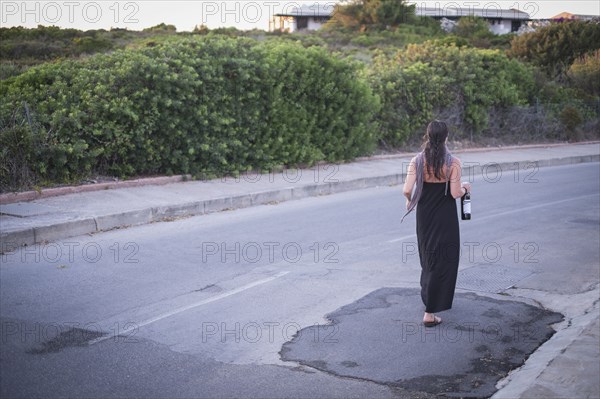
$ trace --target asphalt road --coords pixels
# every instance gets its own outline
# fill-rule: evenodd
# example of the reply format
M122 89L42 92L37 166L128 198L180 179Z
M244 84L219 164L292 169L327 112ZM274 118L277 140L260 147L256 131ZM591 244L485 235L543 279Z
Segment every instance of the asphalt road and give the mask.
M397 356L409 356L411 384L401 384L402 377L390 372L389 363L379 362L364 372L360 361L375 350L384 353L398 345L397 334L389 313L376 317L382 307L363 305L375 294L394 295L398 320L419 325L422 309L397 299L417 291L419 268L413 215L400 225L404 204L400 187L383 187L214 214L108 232L29 248L3 255L0 270L1 365L0 392L2 397L427 397L465 387L438 386L428 389L432 368L445 353L412 350ZM461 305L441 315L447 325L463 327L485 311L482 304L504 302L497 312L512 316L511 322L525 323L530 318L557 322L560 315L544 313L511 297L509 285L524 291L569 295L588 291L598 282L599 254L600 170L597 163L503 172L473 177L473 221L461 222ZM488 378L474 395L487 396L507 369L480 369ZM509 367L515 367L549 335L542 325L529 346ZM370 312L368 316L338 326L330 324L333 316ZM463 340L451 347L465 356L478 356L472 341ZM301 334L311 337L312 347L289 349ZM446 377L469 375L470 357L464 358L465 369L447 370ZM336 358L343 343L354 358ZM511 343L498 340L489 344L492 357L501 342L514 349ZM355 337L362 327L369 332L363 342ZM328 360L341 362L350 372L327 364ZM353 340L343 338L353 332Z

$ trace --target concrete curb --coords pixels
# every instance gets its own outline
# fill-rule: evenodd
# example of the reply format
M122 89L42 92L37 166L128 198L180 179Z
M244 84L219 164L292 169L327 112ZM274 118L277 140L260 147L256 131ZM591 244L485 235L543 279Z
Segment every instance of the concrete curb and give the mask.
M531 144L525 145L517 145L494 147L481 147L475 148L451 149L452 154L457 154L474 153L490 151L508 151L518 149L520 150L525 149L552 148L565 146L566 145L573 146L595 144L599 144L600 141L584 141L586 142L566 143ZM413 157L418 150L412 152L378 155L367 157L359 157L352 162L363 162L375 160L383 160L400 158Z
M274 203L382 186L397 186L404 181L405 173L358 178L351 180L310 184L296 187L287 187L279 189L248 194L221 197L187 203L148 208L100 216L83 218L39 227L30 227L0 234L0 250L9 251L18 247L32 245L120 228L169 220L181 217L187 217ZM536 167L558 166L581 163L600 162L600 154L595 155L577 156L538 161L518 162L518 167L524 170ZM513 170L516 166L517 162L505 162L471 166L465 165L463 173L472 175L484 173L494 176L498 170Z
M80 193L122 188L137 187L149 185L163 185L191 180L191 175L179 175L175 176L165 176L122 181L110 182L76 186L60 187L44 189L39 191L31 191L10 193L0 194L0 205L4 205L17 202L21 202L53 197L75 193Z
M164 185L192 180L192 175L177 175L175 176L164 176L144 178L122 181L110 182L76 186L60 187L44 189L37 191L33 191L9 193L0 194L0 205L4 205L19 202L30 201L38 199L47 198L76 193L92 192L96 191L152 185ZM558 147L566 145L565 143L552 143L548 144L536 144L517 146L496 147L490 148L472 148L456 150L451 151L455 154L484 152L492 150L495 151L501 151L519 149L529 149ZM357 158L351 162L364 162L380 160L391 160L401 158L413 157L415 152L410 153L399 153ZM586 142L570 143L571 146L593 144L598 144L600 141L590 141Z

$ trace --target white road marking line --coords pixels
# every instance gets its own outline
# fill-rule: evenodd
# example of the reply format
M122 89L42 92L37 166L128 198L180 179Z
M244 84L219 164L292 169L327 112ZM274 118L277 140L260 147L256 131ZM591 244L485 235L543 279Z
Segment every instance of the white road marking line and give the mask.
M394 243L405 240L405 239L414 238L416 237L416 234L414 234L406 236L391 240L387 241L387 243Z
M183 307L178 308L150 319L143 321L139 323L135 323L134 327L128 329L124 329L119 335L124 335L134 330L172 316L203 305L234 295L254 287L267 283L284 276L291 272L285 271L270 277L250 283L215 296L203 300ZM87 344L92 345L106 340L112 338L110 334L93 340Z
M595 193L597 194L592 194L583 196L570 198L562 200L544 203L516 209L512 210L484 216L480 217L476 217L468 222L476 222L486 220L488 219L511 214L540 208L572 201L577 200L585 199L593 197L600 195L600 193ZM411 238L415 238L417 234L411 234L413 235L406 236L391 240L385 242L387 243L394 243L402 241Z

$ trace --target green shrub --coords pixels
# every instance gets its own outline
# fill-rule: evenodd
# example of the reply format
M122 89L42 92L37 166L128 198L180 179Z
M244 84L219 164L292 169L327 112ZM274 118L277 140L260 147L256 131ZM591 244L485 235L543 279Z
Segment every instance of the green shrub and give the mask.
M21 107L16 108L9 121L8 125L4 125L0 130L0 191L43 184L49 181L59 181L70 182L82 174L90 164L84 161L89 159L84 152L89 148L83 140L75 138L69 141L60 140L53 132L43 130L32 114L27 103L23 102ZM68 163L69 168L65 168ZM77 171L78 166L81 170Z
M569 141L579 141L579 135L577 131L577 127L583 123L583 119L578 110L578 109L572 106L566 106L560 114L560 122L564 125Z
M553 77L561 74L579 57L589 52L600 48L600 24L592 21L567 21L558 23L552 23L533 32L514 37L511 43L510 55L532 63L543 68L546 73Z
M484 19L480 17L470 16L466 16L460 18L454 31L457 36L471 39L474 38L489 38L493 36L493 33L490 31L488 22Z
M97 55L82 61L70 61L41 65L0 83L0 93L5 100L0 107L0 130L5 138L17 131L24 135L23 103L29 108L28 122L30 133L37 138L26 151L35 181L70 181L89 172L124 176L161 173L223 174L255 169L268 169L283 165L311 164L320 160L339 161L366 154L374 149L377 138L372 120L379 104L365 80L360 78L357 66L332 56L325 49L278 41L257 42L249 39L220 37L210 34L134 50L120 50L108 55ZM18 179L3 176L2 181L18 185Z
M108 50L112 48L112 42L106 38L86 37L72 39L75 45L77 53L93 53L102 52Z
M15 76L19 75L23 70L24 68L12 62L4 62L0 63L0 80L4 80L9 78Z
M583 121L582 117L577 109L571 106L566 106L563 110L560 115L560 120L569 131L574 131Z
M573 86L593 96L600 96L600 50L596 50L577 59L570 67L567 74L571 80Z
M449 82L445 77L436 74L432 67L422 62L416 62L406 66L399 65L395 66L385 62L381 62L376 65L372 78L372 83L375 91L381 97L382 107L378 117L381 128L380 142L386 147L397 148L405 144L412 134L422 129L434 116L435 110L447 105L450 101L446 88Z
M328 23L328 28L335 29L344 29L355 30L359 29L362 31L376 29L385 29L389 27L394 27L403 24L419 22L415 12L416 6L409 4L406 0L351 0L336 6L332 19Z
M428 121L449 109L455 110L456 127L459 131L479 133L487 128L489 111L493 108L527 104L533 95L534 83L533 70L518 61L509 59L498 50L490 50L453 46L440 46L430 42L418 45L410 45L392 57L381 56L375 64L371 78L375 91L381 96L382 108L377 119L382 127L382 141L389 146L397 147L416 134L420 135Z
M169 32L173 33L177 30L175 26L173 25L168 25L164 23L162 23L152 27L146 28L141 31L146 32Z

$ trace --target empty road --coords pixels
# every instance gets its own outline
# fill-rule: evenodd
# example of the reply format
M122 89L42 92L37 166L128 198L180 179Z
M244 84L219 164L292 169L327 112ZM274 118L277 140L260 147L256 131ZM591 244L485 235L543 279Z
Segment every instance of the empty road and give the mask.
M410 384L392 363L382 362L361 370L362 360L374 353L392 353L402 347L404 333L414 335L423 313L419 303L411 300L419 281L420 267L416 247L414 214L400 224L405 205L400 187L381 187L145 225L30 247L3 254L0 268L1 368L0 393L2 397L358 397L433 397L440 392L467 392L484 397L493 392L495 383L547 338L543 325L536 330L530 346L525 345L505 369L481 368L481 384L452 384L454 380L467 378L472 371L461 371L461 360L438 385L431 385L436 364L449 354L427 350L427 336L419 341L423 350L406 352L404 359L412 362ZM446 325L463 326L481 320L478 313L495 306L498 310L489 313L503 328L502 313L526 323L525 317L556 323L562 315L537 313L540 295L569 305L573 297L597 288L600 265L600 169L597 163L524 170L508 170L473 177L473 220L461 223L460 296L454 309L441 314ZM467 368L474 353L488 350L468 338L457 343L446 336L445 348L464 354ZM386 305L365 306L369 295L385 287ZM326 316L337 312L337 316L361 315L366 317L337 323ZM510 345L502 353L516 346L498 339L486 345L494 358L495 345ZM514 342L528 343L521 335ZM337 359L338 353L348 353L348 357Z

